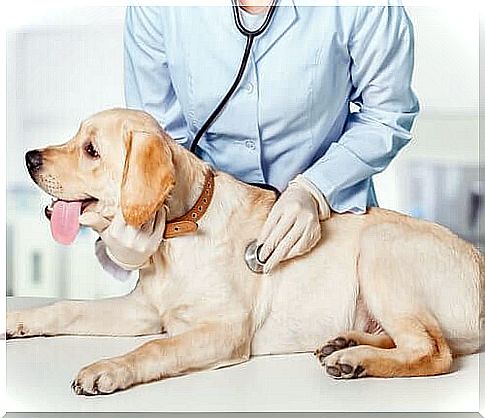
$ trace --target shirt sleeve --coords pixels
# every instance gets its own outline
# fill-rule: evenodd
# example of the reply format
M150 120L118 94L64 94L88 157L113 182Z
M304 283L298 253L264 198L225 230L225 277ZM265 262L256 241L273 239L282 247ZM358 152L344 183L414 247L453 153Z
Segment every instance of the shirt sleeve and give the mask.
M348 45L351 58L350 74L353 87L351 92L350 101L358 105L361 111L349 115L342 135L337 142L333 142L325 154L302 174L316 185L324 195L333 210L340 213L349 211L355 213L365 213L371 191L371 177L385 169L401 148L410 141L412 124L419 110L419 103L411 87L411 82L414 63L414 40L412 24L403 7L390 6L388 7L362 7L358 9L351 38Z
M127 107L146 111L156 118L160 124L171 137L181 144L186 145L187 125L173 87L170 75L164 44L162 29L162 21L159 7L143 7L129 6L126 11L124 34L124 79L125 101Z

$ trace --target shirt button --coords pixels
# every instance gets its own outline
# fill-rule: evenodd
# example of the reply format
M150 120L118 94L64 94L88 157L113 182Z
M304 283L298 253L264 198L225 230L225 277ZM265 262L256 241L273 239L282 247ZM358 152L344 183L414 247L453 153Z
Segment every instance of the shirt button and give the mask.
M254 85L252 83L248 82L245 87L248 94L251 94L252 93L254 89Z
M245 144L246 148L250 150L254 150L256 149L256 145L254 140L246 140Z

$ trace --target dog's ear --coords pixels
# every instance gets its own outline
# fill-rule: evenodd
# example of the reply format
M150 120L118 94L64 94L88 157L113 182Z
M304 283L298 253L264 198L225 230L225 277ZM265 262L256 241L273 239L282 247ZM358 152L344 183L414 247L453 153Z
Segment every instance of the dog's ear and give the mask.
M138 227L150 219L165 201L175 182L175 174L171 151L164 139L156 133L132 130L126 130L125 137L126 154L122 178L120 199L122 212L127 224Z

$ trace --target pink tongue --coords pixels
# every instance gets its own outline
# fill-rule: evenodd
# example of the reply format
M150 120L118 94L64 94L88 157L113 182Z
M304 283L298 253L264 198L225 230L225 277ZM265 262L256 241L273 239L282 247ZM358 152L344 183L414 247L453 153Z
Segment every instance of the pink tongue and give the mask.
M75 239L80 228L79 222L79 218L81 211L81 202L79 201L68 202L59 200L54 203L51 219L51 231L54 238L57 242L66 245L71 244Z

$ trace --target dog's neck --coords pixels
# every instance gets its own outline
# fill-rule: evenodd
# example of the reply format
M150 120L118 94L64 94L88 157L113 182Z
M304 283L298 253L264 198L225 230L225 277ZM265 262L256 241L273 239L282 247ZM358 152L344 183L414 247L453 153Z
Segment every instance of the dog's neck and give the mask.
M178 144L174 141L170 141L170 146L172 153L172 160L175 167L175 185L165 203L168 208L168 222L185 214L192 208L204 189L207 170L211 169L209 165ZM270 191L256 187L250 186L216 170L214 180L214 195L217 201L218 219L230 219L236 212L240 214L239 218L244 219L251 217L258 217L258 212L261 212L260 219L266 219L268 213L275 200L275 195ZM226 228L224 222L219 222L219 227ZM220 193L219 187L224 188L224 193ZM210 209L212 204L208 204Z
M183 215L191 209L203 191L206 171L209 169L208 165L199 159L181 146L175 143L171 143L172 157L173 163L175 167L175 185L171 192L169 197L166 202L168 209L168 221Z

